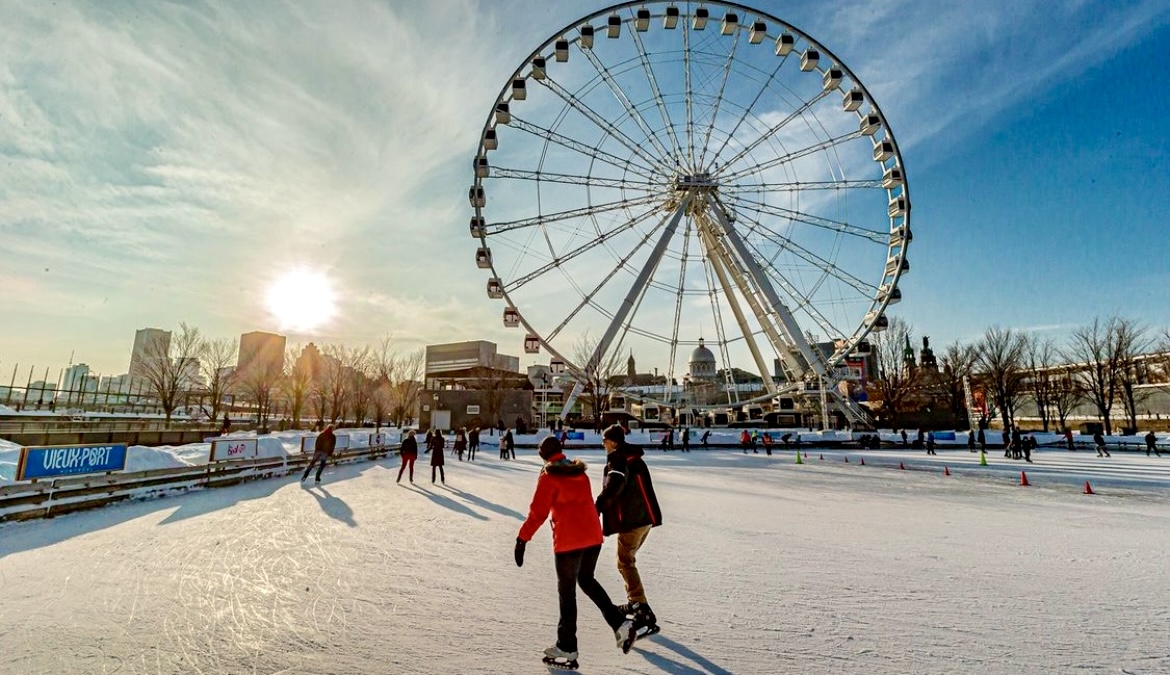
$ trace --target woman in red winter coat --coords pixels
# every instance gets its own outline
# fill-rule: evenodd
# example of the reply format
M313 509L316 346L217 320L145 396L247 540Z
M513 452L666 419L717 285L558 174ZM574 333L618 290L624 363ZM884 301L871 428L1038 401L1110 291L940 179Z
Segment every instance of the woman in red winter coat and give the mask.
M400 451L401 465L396 482L400 482L403 473L409 465L409 480L413 484L413 469L418 456L418 445L415 436L415 432L413 429L407 432L407 436L402 442Z
M603 539L600 521L593 500L590 480L583 462L565 457L560 441L551 436L541 440L538 453L545 463L540 474L527 518L520 528L515 547L515 559L518 566L522 566L526 544L551 514L553 525L552 535L558 586L560 616L556 644L544 650L546 664L575 669L577 665L577 619L576 586L580 587L601 611L607 623L614 632L619 647L627 653L636 636L634 626L611 600L594 575Z
M435 429L431 435L427 450L431 455L432 483L435 483L436 469L437 469L442 482L445 486L444 461L444 455L445 439L440 430Z

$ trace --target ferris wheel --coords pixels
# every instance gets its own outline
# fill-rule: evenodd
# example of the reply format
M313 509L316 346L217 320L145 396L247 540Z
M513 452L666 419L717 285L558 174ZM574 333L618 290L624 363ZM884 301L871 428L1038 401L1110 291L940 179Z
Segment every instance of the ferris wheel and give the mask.
M579 19L551 35L519 65L492 104L473 163L470 234L477 239L476 265L490 271L486 294L502 301L503 325L522 329L525 353L547 352L554 363L582 376L624 362L628 354L661 370L667 383L687 379L689 360L702 350L716 360L715 397L691 404L762 401L815 385L850 406L835 386L846 377L845 359L867 349L866 335L886 328L885 307L900 300L899 278L909 270L910 202L901 156L889 126L868 90L851 70L819 42L776 17L738 3L658 1L621 3ZM682 397L679 387L640 390L641 397L672 406Z

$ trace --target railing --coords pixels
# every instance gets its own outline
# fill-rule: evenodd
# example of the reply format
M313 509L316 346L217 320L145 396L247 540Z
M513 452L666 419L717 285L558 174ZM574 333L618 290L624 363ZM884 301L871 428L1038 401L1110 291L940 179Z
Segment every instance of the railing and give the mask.
M75 421L64 420L60 421L8 421L0 422L0 437L10 434L41 433L108 432L114 433L125 432L182 430L189 430L199 428L207 429L209 433L215 433L220 426L202 422L193 422L174 420L168 424L164 421L148 420L113 420Z
M0 485L0 521L46 518L70 512L95 508L123 500L151 498L175 494L194 489L226 487L247 481L281 477L300 471L307 465L311 454L217 462L205 465L73 477ZM337 452L331 459L331 463L347 463L373 461L397 452L400 445L357 448Z

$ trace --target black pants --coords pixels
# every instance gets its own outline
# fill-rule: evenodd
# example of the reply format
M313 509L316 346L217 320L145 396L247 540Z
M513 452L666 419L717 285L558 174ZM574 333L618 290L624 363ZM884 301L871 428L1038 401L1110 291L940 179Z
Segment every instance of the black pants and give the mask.
M443 484L445 484L445 480L444 465L432 465L432 483L436 482L435 481L436 473L436 468Z
M475 455L478 449L478 442L470 444L468 448L468 460L470 461L475 459Z
M306 469L302 477L302 481L306 480L314 465L318 465L315 478L316 482L320 480L322 472L327 462L329 456L324 453L315 452L312 457L310 463Z
M558 625L557 646L564 651L577 652L577 601L576 586L580 587L599 609L610 628L617 631L625 619L624 615L615 607L607 593L594 576L601 545L555 554L555 561L557 574L560 618Z

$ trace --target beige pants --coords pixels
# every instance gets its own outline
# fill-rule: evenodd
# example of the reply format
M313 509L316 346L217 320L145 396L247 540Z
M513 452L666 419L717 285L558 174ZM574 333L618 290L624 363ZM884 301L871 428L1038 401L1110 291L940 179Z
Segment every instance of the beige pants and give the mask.
M618 534L617 561L618 569L624 580L627 597L630 602L648 602L645 593L636 564L637 552L643 544L651 528L650 524L630 531Z

